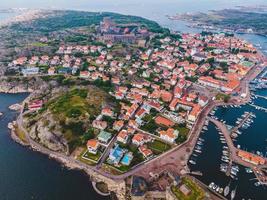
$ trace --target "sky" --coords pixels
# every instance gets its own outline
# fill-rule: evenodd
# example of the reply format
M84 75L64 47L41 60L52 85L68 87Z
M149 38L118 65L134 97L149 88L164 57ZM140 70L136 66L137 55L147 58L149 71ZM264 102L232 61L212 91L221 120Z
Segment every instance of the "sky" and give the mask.
M212 9L230 8L237 5L267 5L267 0L0 0L0 8L34 8L57 9L73 9L77 10L98 11L105 11L118 12L124 14L138 15L151 18L156 18L158 15L161 16L169 14L175 14L181 12L204 11Z

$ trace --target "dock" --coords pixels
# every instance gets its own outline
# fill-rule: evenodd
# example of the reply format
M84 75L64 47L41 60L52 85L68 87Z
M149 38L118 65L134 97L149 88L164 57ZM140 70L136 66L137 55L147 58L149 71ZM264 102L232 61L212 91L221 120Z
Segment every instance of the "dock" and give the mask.
M249 105L257 109L257 110L261 110L267 112L267 108L262 107L254 104L249 103Z
M220 129L224 136L228 147L229 153L230 163L234 162L236 163L252 169L253 169L254 173L258 179L261 183L262 184L267 185L267 176L264 175L263 170L264 172L267 168L267 158L262 158L265 160L264 164L260 165L259 163L258 165L243 159L239 156L238 157L238 153L240 150L234 146L233 142L230 135L230 131L227 129L226 125L219 121L210 117L207 119ZM255 154L249 153L253 155ZM236 127L233 128L236 129Z
M266 100L267 100L267 96L257 95L253 95L253 96L258 98L262 98Z
M246 113L244 118L243 118L239 124L231 129L231 134L235 132L241 127L242 127L243 124L248 120L251 115L251 113Z
M189 174L201 176L203 175L203 173L199 171L191 171Z

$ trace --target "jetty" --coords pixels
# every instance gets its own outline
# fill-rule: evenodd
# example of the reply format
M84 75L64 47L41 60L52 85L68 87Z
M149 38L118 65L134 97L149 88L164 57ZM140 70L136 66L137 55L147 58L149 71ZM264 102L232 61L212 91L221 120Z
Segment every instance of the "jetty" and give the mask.
M267 112L267 108L262 107L254 104L249 103L249 105L257 109L257 110L261 110Z
M253 113L247 112L249 113L246 113L244 118L243 118L239 124L231 129L231 134L235 132L241 127L242 127L243 124L249 119L252 114Z
M261 157L252 153L247 152L239 149L235 147L231 137L230 131L227 129L226 125L219 121L208 116L208 120L218 127L223 134L225 138L229 151L230 163L234 162L244 166L252 169L254 172L257 178L261 184L267 185L267 177L264 172L267 168L267 158ZM236 128L235 126L234 129Z
M262 98L266 100L267 100L267 96L257 95L256 94L252 96L259 98Z

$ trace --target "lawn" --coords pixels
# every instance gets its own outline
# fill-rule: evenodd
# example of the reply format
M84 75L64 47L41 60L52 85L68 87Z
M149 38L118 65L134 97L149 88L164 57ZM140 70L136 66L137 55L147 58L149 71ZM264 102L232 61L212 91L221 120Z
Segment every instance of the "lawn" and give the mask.
M171 147L172 146L159 140L154 140L154 141L147 144L149 149L151 149L152 150L154 154L158 155L169 150Z
M90 155L88 155L87 150L87 149L85 146L83 150L81 153L77 158L77 160L78 160L86 164L91 165L96 165L97 162L93 159L97 159L98 161L97 156L90 157ZM87 154L86 156L88 157L84 157L85 154Z
M205 194L202 188L197 185L192 179L185 177L182 178L182 183L186 185L189 189L190 187L191 193L187 196L186 196L181 192L177 186L172 186L171 189L172 191L179 200L203 200L205 198Z
M100 158L102 154L98 151L97 154L93 154L88 152L87 150L83 155L82 158L85 159L89 159L97 162Z
M218 93L216 96L216 100L222 100L226 103L229 101L230 97L229 95L222 93Z
M176 138L176 143L179 144L183 143L187 139L189 131L191 131L185 126L176 126L175 129L179 131L179 134L177 140Z
M67 140L71 150L75 149L75 147L79 146L86 142L83 138L84 138L87 131L91 126L92 120L100 113L103 102L106 102L107 94L101 90L92 88L74 88L67 91L52 99L45 104L44 110L50 110L55 120L58 121L61 126L61 131L64 135Z
M40 47L44 47L48 46L48 44L40 42L35 42L31 44L31 46Z

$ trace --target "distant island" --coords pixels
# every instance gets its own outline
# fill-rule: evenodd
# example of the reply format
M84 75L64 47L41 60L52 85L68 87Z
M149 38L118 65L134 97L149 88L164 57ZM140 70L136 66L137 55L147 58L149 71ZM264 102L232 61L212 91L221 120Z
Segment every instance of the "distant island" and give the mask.
M201 12L197 13L191 13L179 14L175 16L169 16L169 19L176 20L184 20L190 23L191 26L196 27L200 27L206 29L227 31L239 33L252 33L267 36L267 16L266 7L257 8L245 7L239 7L235 9L211 10L210 12L206 13Z

